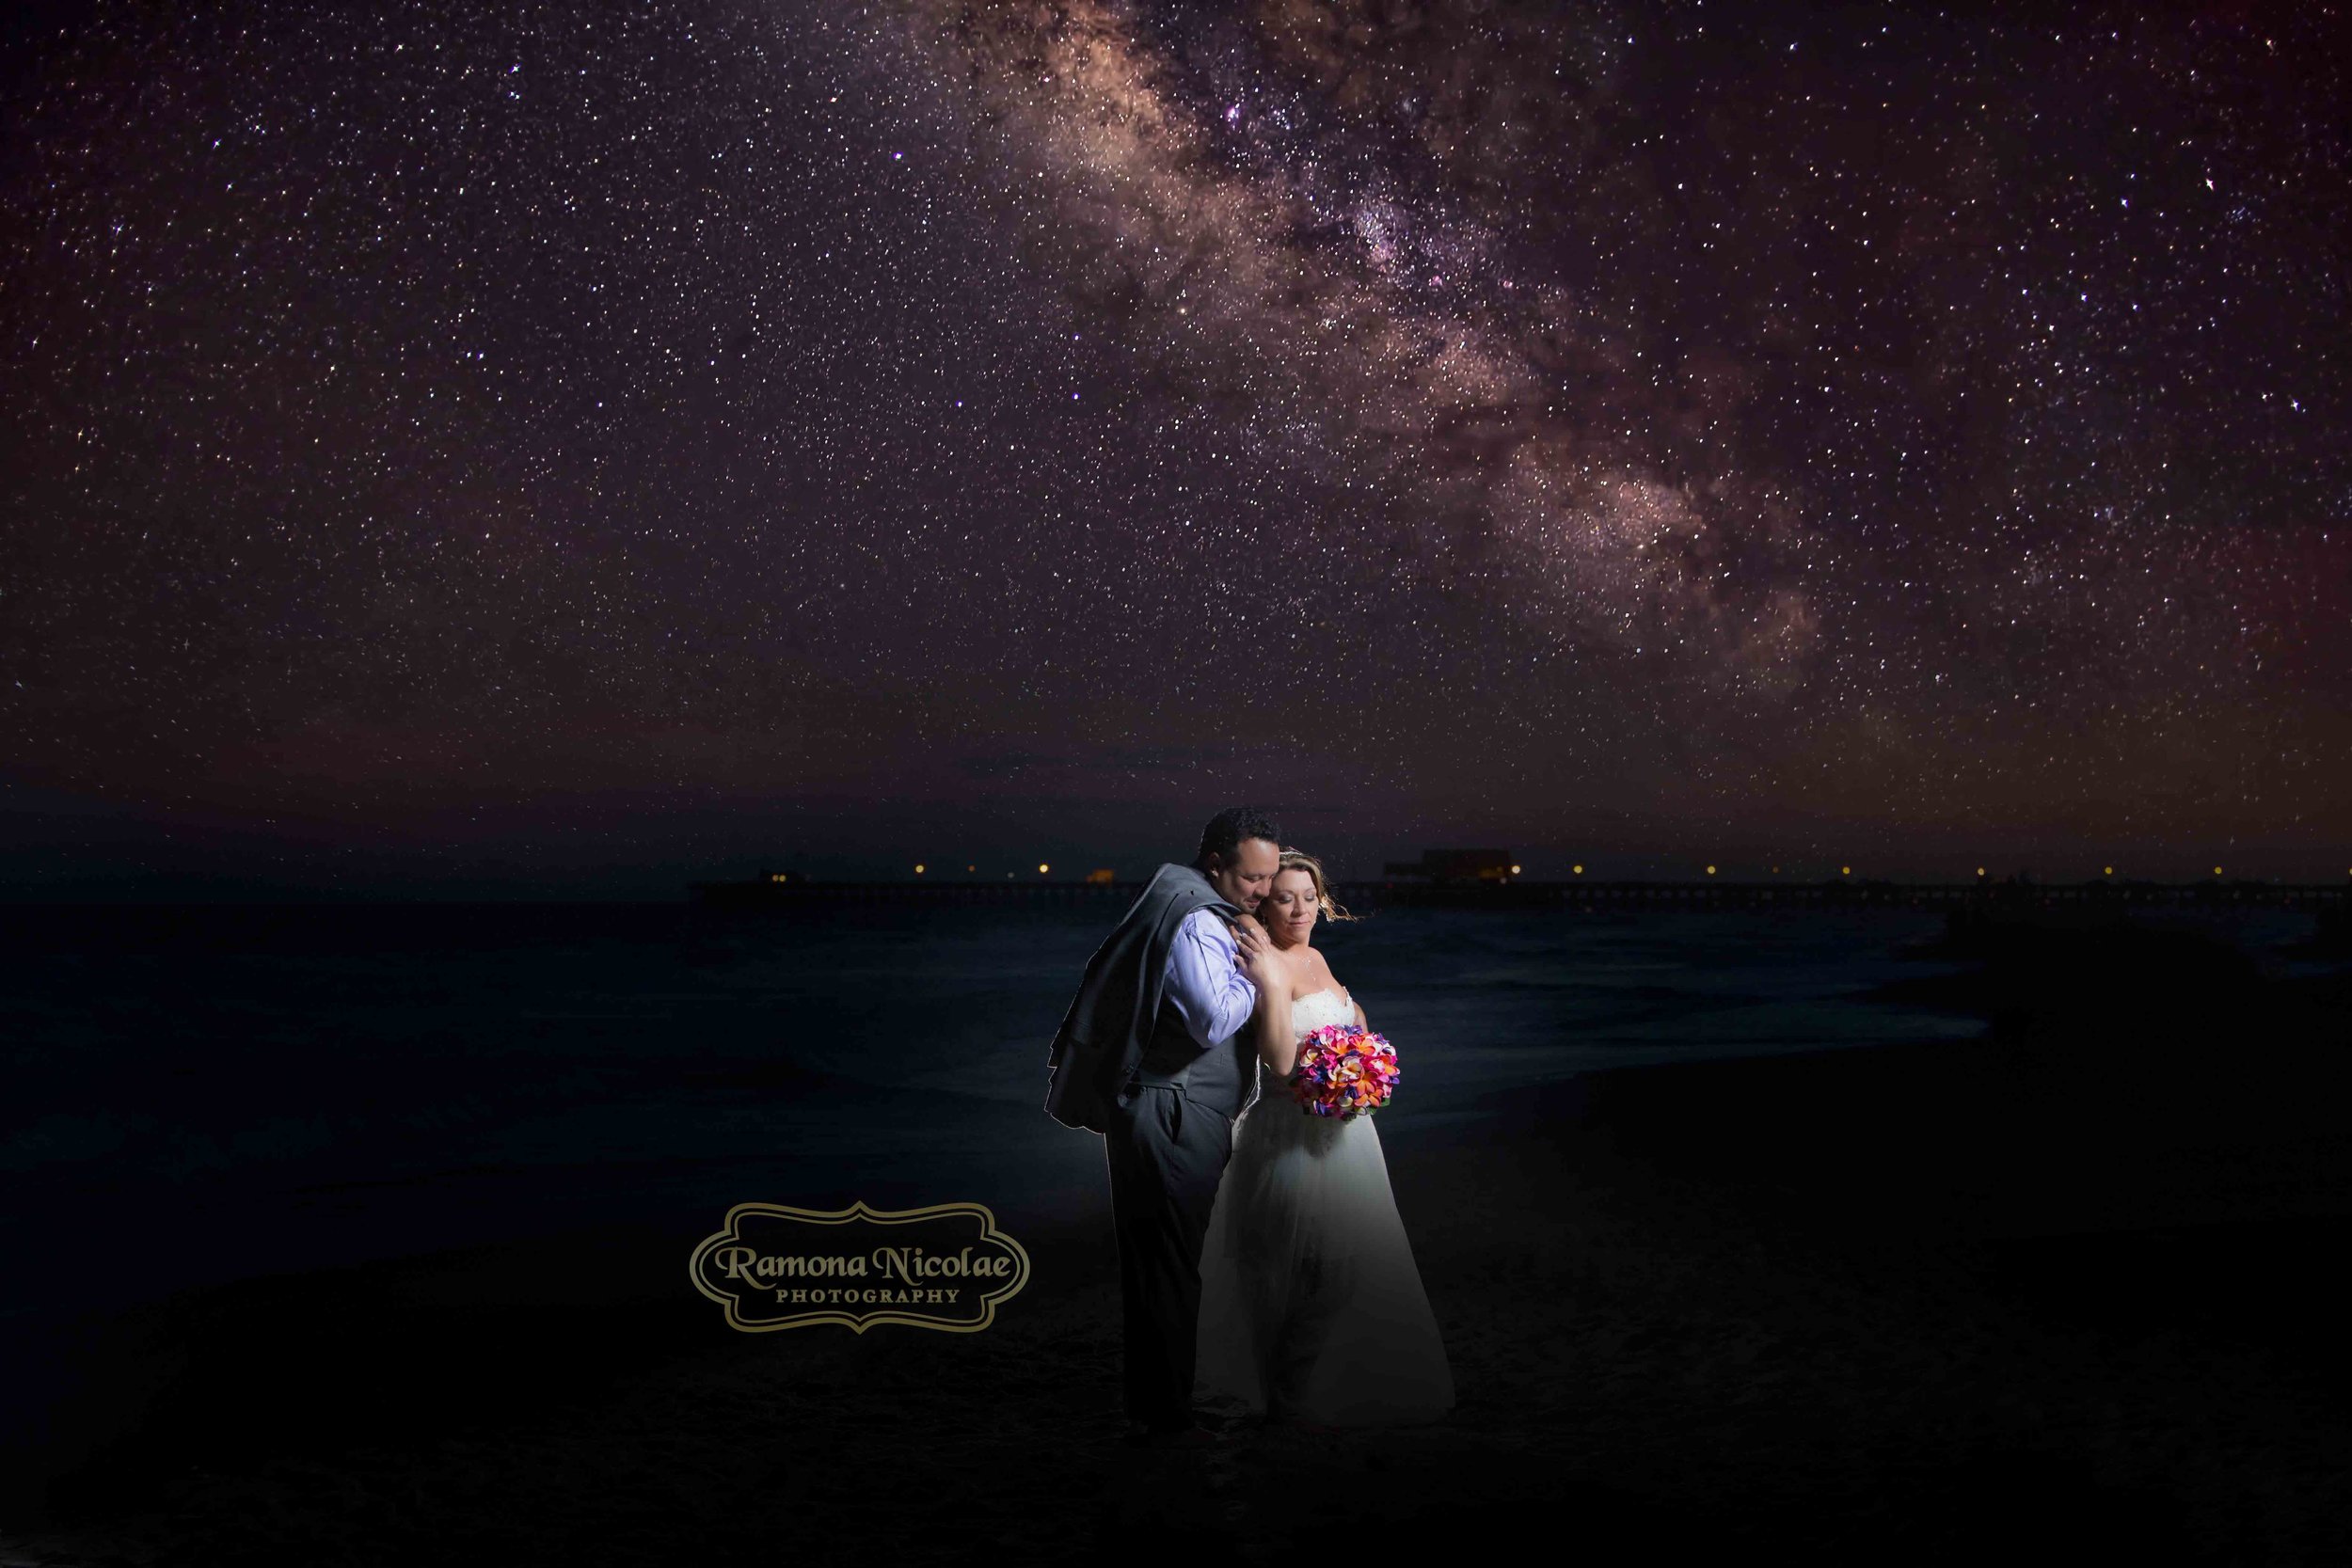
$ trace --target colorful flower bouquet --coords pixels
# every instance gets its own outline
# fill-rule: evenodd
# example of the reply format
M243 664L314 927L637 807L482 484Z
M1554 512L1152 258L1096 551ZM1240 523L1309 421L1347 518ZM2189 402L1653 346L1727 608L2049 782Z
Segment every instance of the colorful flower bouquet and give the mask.
M1300 1043L1296 1064L1288 1083L1295 1100L1310 1115L1345 1118L1371 1114L1390 1101L1401 1072L1394 1048L1381 1036L1354 1023L1326 1025L1308 1034Z

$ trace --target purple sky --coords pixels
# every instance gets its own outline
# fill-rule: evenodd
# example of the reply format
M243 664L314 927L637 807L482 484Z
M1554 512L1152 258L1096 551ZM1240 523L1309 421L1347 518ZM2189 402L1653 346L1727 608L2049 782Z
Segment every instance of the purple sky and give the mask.
M1931 21L1791 7L1097 6L816 6L58 8L9 45L0 151L0 870L16 895L269 890L656 896L773 863L847 876L937 864L1146 874L1220 805L1256 801L1350 875L1444 844L1511 846L1531 873L1857 872L2344 876L2352 859L2352 467L2344 321L2345 54L2318 13L2286 6L2202 20L1963 5Z

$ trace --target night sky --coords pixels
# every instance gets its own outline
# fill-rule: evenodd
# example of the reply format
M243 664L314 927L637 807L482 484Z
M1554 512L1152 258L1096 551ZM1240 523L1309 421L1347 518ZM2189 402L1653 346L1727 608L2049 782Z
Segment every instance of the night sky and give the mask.
M686 879L792 863L825 874L1150 866L1184 856L1210 811L1248 800L1350 874L1439 845L1508 845L1534 874L1968 873L2345 876L2352 855L2352 401L2346 363L2352 83L2338 8L1956 8L1478 5L731 5L47 7L10 40L0 83L0 872L17 894L282 888L676 896Z

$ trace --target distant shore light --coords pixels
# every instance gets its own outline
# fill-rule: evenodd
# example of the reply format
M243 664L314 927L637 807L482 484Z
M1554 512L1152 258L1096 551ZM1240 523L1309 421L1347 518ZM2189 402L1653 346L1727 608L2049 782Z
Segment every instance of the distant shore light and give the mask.
M1583 874L1584 867L1581 863L1573 865L1572 869L1574 874L1579 875Z
M919 863L914 865L914 870L916 875L924 874L927 866L923 863Z
M1517 875L1520 873L1522 869L1520 865L1514 863L1510 869L1512 874Z
M1714 864L1708 864L1706 868L1707 874L1710 876L1715 875L1717 869Z
M2103 867L2103 874L2110 876L2114 875L2114 868L2110 865Z
M1841 875L1850 875L1851 869L1850 865L1841 866Z
M1986 875L1986 868L1980 866L1976 869L1976 876L1982 877Z
M1038 871L1041 874L1047 873L1049 869L1048 864L1041 863L1038 866Z
M2213 869L2214 874L2217 876L2223 874L2223 868L2219 865L2216 865Z

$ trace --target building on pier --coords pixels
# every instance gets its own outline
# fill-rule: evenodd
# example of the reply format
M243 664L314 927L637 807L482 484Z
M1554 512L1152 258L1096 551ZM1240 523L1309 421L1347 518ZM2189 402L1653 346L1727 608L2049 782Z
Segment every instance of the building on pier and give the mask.
M1384 867L1386 878L1433 885L1446 885L1508 882L1521 869L1508 849L1448 848L1424 850L1418 862L1390 862Z

